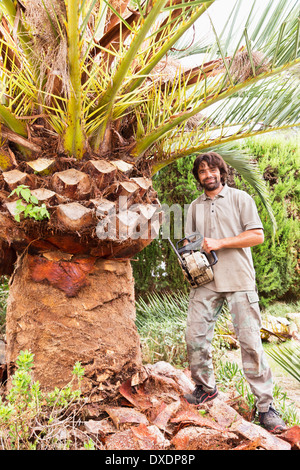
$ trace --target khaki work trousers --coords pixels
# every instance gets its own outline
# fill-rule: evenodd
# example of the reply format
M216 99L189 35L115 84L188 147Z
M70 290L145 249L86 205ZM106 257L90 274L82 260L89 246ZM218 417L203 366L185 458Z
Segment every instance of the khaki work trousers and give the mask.
M235 331L240 344L244 374L256 399L256 405L259 412L267 412L273 400L273 385L271 371L266 361L260 335L261 319L257 292L244 292L217 293L202 286L191 290L187 319L186 338L188 356L192 378L197 385L202 385L203 389L208 392L212 391L215 386L215 380L212 361L211 345L213 337L215 323L218 316L221 312L224 301L227 300Z

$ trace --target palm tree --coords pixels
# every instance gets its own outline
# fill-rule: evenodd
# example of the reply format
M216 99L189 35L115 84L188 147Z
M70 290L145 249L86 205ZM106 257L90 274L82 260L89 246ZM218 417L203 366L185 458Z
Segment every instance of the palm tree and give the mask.
M1 90L0 118L2 135L0 157L0 187L1 205L0 246L1 274L11 275L7 315L7 358L9 375L14 369L14 362L21 349L31 349L35 356L35 373L44 388L63 385L69 381L74 363L79 360L85 368L85 386L95 400L104 398L118 387L120 383L141 369L140 345L135 325L134 288L129 259L157 237L160 222L157 195L152 186L151 176L161 168L179 158L208 150L218 150L228 162L249 180L268 206L268 202L262 179L248 157L232 151L227 145L236 140L282 128L298 125L297 78L293 72L299 61L299 22L296 1L270 1L255 14L254 2L240 37L234 38L236 18L242 5L239 0L228 16L223 33L217 33L212 20L213 41L194 45L189 51L205 53L200 65L188 68L171 55L188 42L199 27L197 22L208 12L215 1L154 0L136 1L78 0L2 0L0 4Z

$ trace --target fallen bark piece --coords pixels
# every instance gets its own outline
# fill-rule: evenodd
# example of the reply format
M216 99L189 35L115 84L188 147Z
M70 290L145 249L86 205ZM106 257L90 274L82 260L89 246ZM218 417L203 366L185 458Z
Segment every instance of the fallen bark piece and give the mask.
M162 430L164 430L165 431L170 420L177 412L181 404L180 400L178 400L174 402L169 404L163 403L161 405L158 413L154 420L152 420L152 423Z
M171 442L175 447L176 450L228 450L232 447L234 442L238 443L238 438L235 433L229 432L222 432L212 429L203 428L203 427L190 426L182 429L174 436Z
M84 426L86 431L90 434L91 434L102 437L103 438L110 434L112 434L116 432L116 428L113 423L110 422L109 418L105 419L103 419L98 421L96 420L91 420L93 419L84 422Z
M300 450L300 426L296 425L287 430L280 434L280 439L282 439L287 442L291 444L292 451L293 450Z
M32 152L37 152L35 153L40 154L42 150L40 146L31 141L24 137L12 131L5 127L6 126L1 125L1 134L2 138L8 139L9 141L13 142L18 145L19 149L21 150L25 158L25 155L31 155ZM29 152L25 150L27 150L28 148Z
M141 450L150 450L165 449L170 447L170 441L164 437L164 435L156 425L145 426L145 424L141 424L137 427L132 427L131 430L135 439L136 439Z
M259 447L261 446L261 440L262 439L258 438L253 441L244 441L240 444L232 449L230 450L255 450Z
M216 421L217 423L225 428L229 428L235 421L241 419L241 417L236 410L235 410L218 397L211 402L206 405L209 407L209 413L210 417Z
M16 169L13 170L5 172L3 172L3 177L8 186L11 191L16 188L20 185L28 185L29 175Z
M116 211L116 206L115 202L110 201L104 198L101 198L97 199L91 199L91 202L96 209L96 213L97 217L103 218L104 217L111 213Z
M260 444L261 447L267 450L291 450L291 444L273 435L267 431L263 428L255 424L246 421L241 417L230 426L230 430L240 435L244 438L254 441L259 438L261 443Z
M139 424L137 423L145 424L149 424L148 420L145 415L138 411L132 408L118 407L106 407L105 410L108 414L112 420L117 429L119 429L120 425L127 424L134 424L132 423Z
M132 387L131 383L131 379L129 379L121 385L119 389L120 394L130 402L134 406L141 410L147 410L152 406L152 402L150 398L145 392L145 388L143 383L137 387Z
M160 361L154 364L146 366L148 373L152 373L172 379L178 385L180 389L183 394L190 393L194 390L195 386L191 380L187 377L183 371L176 368L170 364L164 361Z

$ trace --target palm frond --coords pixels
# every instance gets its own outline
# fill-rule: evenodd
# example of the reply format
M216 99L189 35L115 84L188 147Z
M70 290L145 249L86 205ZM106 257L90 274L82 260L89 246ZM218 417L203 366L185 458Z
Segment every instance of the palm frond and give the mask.
M271 347L266 349L266 353L277 363L289 374L293 377L300 383L300 345L295 341L289 341L289 342Z
M80 0L68 0L67 5L67 11L68 45L68 57L69 65L70 87L70 94L67 105L67 126L64 137L65 147L68 152L76 157L76 158L81 159L83 155L85 139L82 126L82 120L83 116L82 111L82 97L81 74L81 60L80 56L81 50L81 32L79 28L80 4Z
M23 136L23 137L27 137L27 132L26 127L21 121L16 118L14 114L9 111L6 107L0 104L0 121L4 123L10 129L16 133Z
M295 48L298 48L299 36L298 26L293 18L292 24L293 34L292 46L289 54L285 56L285 62L281 61L277 64L278 49L275 45L273 60L261 58L256 65L252 56L247 58L248 63L246 68L244 53L233 58L229 64L223 53L221 53L224 73L219 72L220 79L210 83L209 96L206 91L204 96L200 94L198 101L181 101L181 108L174 107L165 122L161 122L145 136L137 141L133 154L137 157L141 156L149 147L186 121L204 110L207 110L206 116L211 121L215 120L215 116L219 116L219 122L222 122L222 132L219 136L221 144L224 138L223 129L235 122L243 122L244 130L234 134L238 138L245 137L259 124L267 129L270 125L275 129L285 125L293 125L298 123L298 110L299 102L298 83L295 83L294 77L282 74L299 63L299 58L295 59ZM290 34L283 40L284 27L280 29L276 44L280 38L280 44L288 42L290 45L291 39ZM215 113L210 111L212 105L222 100L221 106ZM248 51L252 51L247 31L245 28L244 33ZM236 101L232 106L228 106L234 99L239 100L242 95L244 98L238 107ZM278 79L279 74L283 75L283 84ZM220 118L220 109L225 110ZM199 87L204 87L199 81ZM193 96L197 96L198 89ZM247 120L243 117L248 114ZM276 62L277 68L273 67ZM283 107L284 102L287 106Z
M139 87L154 68L184 34L205 12L214 1L201 2L201 8L196 8L195 13L193 7L199 5L199 2L189 2L184 5L188 7L188 13L193 12L186 21L186 10L178 16L177 15L175 21L170 30L164 27L164 34L160 34L159 40L157 40L157 32L152 36L154 39L152 55L151 59L147 61L147 65L140 70L140 77L134 80L132 84L129 85L128 90L132 91ZM177 8L181 6L178 4Z
M12 29L17 33L19 41L22 45L23 50L28 60L30 60L32 54L31 39L23 23L20 19L20 10L18 4L16 9L15 3L11 0L2 0L0 4L0 10L5 14L9 22Z
M128 50L118 66L115 73L111 78L111 84L107 89L101 98L98 106L99 112L99 118L101 121L101 125L98 131L96 142L96 147L98 147L104 136L106 125L109 119L116 95L121 87L124 79L135 57L145 38L153 24L153 23L158 16L166 0L158 0L153 7L142 23L140 27L136 32L135 36ZM103 115L105 115L104 121L103 119Z

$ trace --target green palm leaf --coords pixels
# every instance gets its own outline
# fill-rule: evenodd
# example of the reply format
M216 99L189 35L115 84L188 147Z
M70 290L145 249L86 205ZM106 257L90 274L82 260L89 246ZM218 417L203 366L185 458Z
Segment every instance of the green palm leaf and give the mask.
M287 372L299 382L300 382L300 345L295 341L291 341L280 345L276 345L271 348L266 348L266 353L273 359Z

